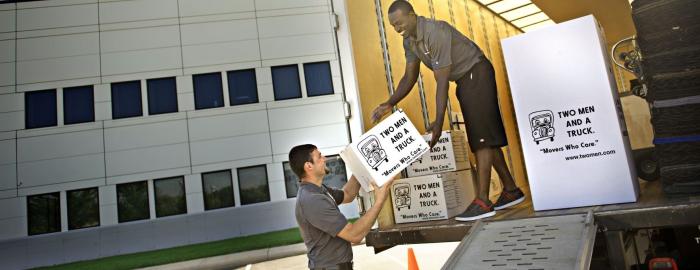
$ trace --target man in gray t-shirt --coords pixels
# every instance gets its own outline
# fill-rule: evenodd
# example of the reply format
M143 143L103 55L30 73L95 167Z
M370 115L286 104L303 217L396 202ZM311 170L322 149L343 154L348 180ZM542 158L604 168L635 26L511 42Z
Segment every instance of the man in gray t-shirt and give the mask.
M351 243L359 243L369 231L377 217L391 185L392 181L388 182L380 188L373 184L375 197L375 204L361 217L354 223L349 223L345 217L338 208L339 204L352 202L358 194L360 186L356 178L353 175L341 190L328 187L322 184L323 178L327 173L325 158L315 145L306 144L296 146L290 150L289 157L290 167L299 178L300 182L295 210L295 216L307 249L308 259L308 268L317 269L339 270L352 269L352 261L353 257Z

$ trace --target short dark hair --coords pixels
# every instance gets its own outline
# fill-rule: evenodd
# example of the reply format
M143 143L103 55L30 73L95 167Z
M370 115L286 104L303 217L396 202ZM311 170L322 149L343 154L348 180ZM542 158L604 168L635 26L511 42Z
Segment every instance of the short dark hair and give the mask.
M397 10L401 10L405 15L411 13L411 12L415 13L413 8L411 4L408 2L404 0L395 0L389 7L387 14L390 14Z
M306 162L313 162L312 152L318 148L314 145L310 144L305 144L301 145L298 145L292 148L289 153L289 163L292 170L301 180L305 175L304 166Z

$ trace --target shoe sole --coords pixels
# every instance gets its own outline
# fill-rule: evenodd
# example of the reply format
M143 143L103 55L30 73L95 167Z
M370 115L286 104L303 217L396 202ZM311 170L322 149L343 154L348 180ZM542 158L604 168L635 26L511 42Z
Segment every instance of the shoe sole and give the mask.
M498 207L494 207L494 210L501 210L518 204L524 201L525 197L525 196L522 197L506 204Z
M469 217L455 217L455 220L460 221L469 221L476 220L488 217L494 216L496 213L495 211L491 211L477 216Z

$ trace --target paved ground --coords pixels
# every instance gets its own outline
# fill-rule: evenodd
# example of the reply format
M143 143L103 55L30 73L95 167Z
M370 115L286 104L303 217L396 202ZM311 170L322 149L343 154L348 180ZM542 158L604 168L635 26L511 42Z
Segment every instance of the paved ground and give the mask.
M395 247L375 255L373 249L364 245L358 245L353 247L354 257L354 270L370 270L407 269L407 248L412 247L416 256L419 268L425 270L436 269L440 269L447 260L459 243L457 242L450 242L446 243L404 245ZM253 264L238 268L235 270L271 270L275 269L307 270L307 259L306 255L298 255L289 257Z

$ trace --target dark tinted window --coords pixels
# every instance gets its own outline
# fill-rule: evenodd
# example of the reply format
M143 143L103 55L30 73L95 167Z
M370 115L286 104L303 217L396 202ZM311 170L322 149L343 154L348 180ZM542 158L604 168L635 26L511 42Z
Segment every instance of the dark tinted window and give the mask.
M304 64L304 73L307 92L307 96L311 97L316 96L333 94L333 87L330 66L329 62L320 62L316 63L310 63Z
M59 192L29 196L27 198L28 235L34 235L61 231L60 197Z
M275 100L281 100L297 98L301 98L301 90L299 78L298 67L297 65L289 65L285 66L271 67L273 82L273 87Z
M149 219L150 216L148 190L148 185L146 181L137 182L117 185L118 220L120 223L137 220Z
M161 217L173 215L184 214L187 212L186 201L186 196L184 182L184 177L172 177L174 178L169 178L154 180L155 203L156 213L156 217Z
M57 125L57 115L56 92L55 88L50 90L35 91L29 92L25 92L25 125L26 129L45 127Z
M214 73L193 75L193 80L195 100L195 110L220 107L224 107L221 73Z
M166 113L177 112L178 110L176 83L176 78L161 78L159 79L151 79L147 80L148 101L149 109L149 115L154 115Z
M227 72L228 85L229 89L230 106L254 103L258 102L257 84L254 69L248 69L246 70L240 70Z
M64 120L64 124L72 124L88 122L94 122L94 95L93 86L89 86L85 86L66 88L63 89L63 100Z
M98 192L98 188L90 188L86 189L76 190L66 192L67 198L68 230L100 226L100 221L99 201Z
M143 116L142 104L141 89L140 81L131 81L129 82L111 83L112 118L115 119Z
M270 201L270 198L267 175L265 164L257 166L242 168L238 168L238 177L241 200L241 205Z
M204 197L204 202L205 210L209 210L234 206L234 200L231 175L231 170L224 170L226 171L211 172L202 174L202 182Z

